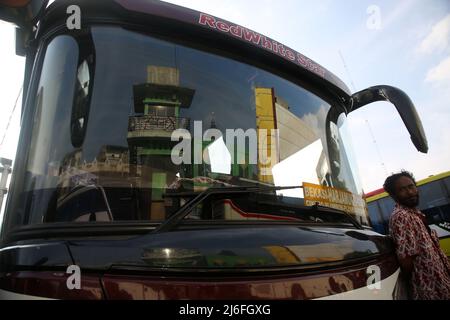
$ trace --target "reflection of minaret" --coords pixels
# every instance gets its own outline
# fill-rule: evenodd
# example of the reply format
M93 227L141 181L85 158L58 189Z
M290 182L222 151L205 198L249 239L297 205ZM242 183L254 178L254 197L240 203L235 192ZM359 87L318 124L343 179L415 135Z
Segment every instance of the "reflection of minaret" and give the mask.
M210 128L213 129L217 129L215 117L215 113L213 111L212 114L210 125Z
M143 190L141 195L145 209L145 215L142 219L166 219L156 213L164 213L162 193L165 187L176 179L178 168L171 162L171 152L176 142L171 141L171 136L174 130L181 129L189 129L189 119L180 117L180 108L189 108L191 104L195 91L190 89L180 87L179 70L175 68L156 66L147 66L147 83L140 84L133 86L134 96L134 112L138 115L129 117L129 126L127 139L130 147L130 154L131 174L135 176L137 164L142 166L142 174L138 181L140 190Z
M193 141L201 146L203 156L203 160L207 159L209 164L206 163L206 161L202 161L202 165L194 165L194 176L210 176L212 173L211 164L210 162L211 160L209 152L209 146L213 145L218 137L213 136L210 141L204 141L202 138L201 141ZM216 123L215 114L213 111L211 114L211 118L209 121L209 126L206 130L214 129L218 129ZM208 119L204 122L208 123Z

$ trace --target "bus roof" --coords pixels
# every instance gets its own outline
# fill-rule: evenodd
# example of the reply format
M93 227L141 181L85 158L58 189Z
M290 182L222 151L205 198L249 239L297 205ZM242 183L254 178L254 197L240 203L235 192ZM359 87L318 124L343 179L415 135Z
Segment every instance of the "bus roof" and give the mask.
M79 0L57 0L47 8L48 15L54 14L67 17L66 9L68 5L79 5L83 14L93 14L109 21L118 20L126 24L147 24L156 23L165 24L172 28L176 28L176 32L181 36L187 32L193 33L198 40L208 39L208 46L221 44L226 46L226 50L236 50L238 46L246 48L247 52L251 49L251 55L255 56L255 60L261 60L263 54L284 63L298 76L306 76L317 84L326 87L346 101L351 96L351 92L345 83L335 75L317 63L298 52L272 39L252 30L214 16L169 3L155 0L97 0L93 1Z
M365 194L364 198L365 198L367 203L369 203L389 196L387 192L385 192L383 188L381 188L366 194ZM433 175L425 179L423 179L419 181L417 181L417 186L420 186L436 181L446 178L450 176L450 171L446 171L448 172L444 172L437 175Z

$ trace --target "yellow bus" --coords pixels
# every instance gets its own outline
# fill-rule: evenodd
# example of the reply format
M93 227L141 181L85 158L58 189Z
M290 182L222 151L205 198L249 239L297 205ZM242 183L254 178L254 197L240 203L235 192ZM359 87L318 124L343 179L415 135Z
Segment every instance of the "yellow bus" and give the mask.
M417 182L418 189L420 194L420 202L419 209L426 215L431 228L437 231L440 241L441 246L448 257L450 257L450 171L438 174ZM383 189L379 189L365 195L368 208L369 214L373 228L378 232L384 234L389 233L389 218L392 212L395 203Z

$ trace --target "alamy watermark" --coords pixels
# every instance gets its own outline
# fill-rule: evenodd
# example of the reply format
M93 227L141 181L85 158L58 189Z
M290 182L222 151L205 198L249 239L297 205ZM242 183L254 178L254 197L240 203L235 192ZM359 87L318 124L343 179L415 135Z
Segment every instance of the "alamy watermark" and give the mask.
M69 30L80 30L81 28L81 10L79 6L76 5L72 5L67 8L66 13L69 15L66 21L66 25Z
M368 267L366 272L368 276L366 284L367 284L367 288L370 290L380 290L381 288L381 270L379 266L376 265L372 265Z
M70 275L66 281L66 285L69 290L73 290L75 289L80 290L81 288L81 270L79 266L75 265L71 265L67 268L66 273Z
M271 167L277 163L278 157L278 151L279 129L248 129L244 131L243 129L226 129L225 135L219 130L214 128L203 131L202 121L194 121L193 137L190 131L183 129L177 129L172 132L171 139L174 142L180 142L171 150L171 159L174 165L211 164L211 159L205 151L205 144L211 144L223 139L226 148L231 160L231 164L240 164L259 165L261 170L261 175L271 175Z
M382 26L382 22L381 9L379 6L375 5L370 5L367 9L366 11L369 16L366 22L366 25L369 30L381 30Z

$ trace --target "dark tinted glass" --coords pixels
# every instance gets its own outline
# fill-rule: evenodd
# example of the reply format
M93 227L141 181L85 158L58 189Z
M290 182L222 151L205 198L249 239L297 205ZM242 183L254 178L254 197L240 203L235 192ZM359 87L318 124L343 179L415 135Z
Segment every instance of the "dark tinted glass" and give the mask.
M278 185L299 185L306 182L338 188L360 194L351 154L344 131L345 119L341 111L298 85L260 69L233 60L161 40L139 33L115 27L95 27L76 38L64 35L55 37L48 45L40 79L30 145L21 146L30 150L26 168L16 176L25 186L19 183L13 192L11 211L15 213L14 224L65 222L148 220L164 220L184 203L184 199L168 197L169 190L198 192L212 186L260 184ZM221 219L242 220L250 216L231 203L215 203ZM285 197L297 198L297 204L303 204L303 190L283 191ZM361 215L358 220L367 224L367 216ZM265 154L270 162L261 161L261 154ZM258 219L266 220L269 215L260 215ZM173 159L191 160L179 163ZM191 218L203 216L192 214Z

